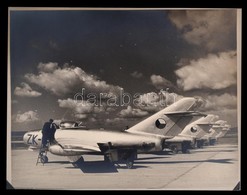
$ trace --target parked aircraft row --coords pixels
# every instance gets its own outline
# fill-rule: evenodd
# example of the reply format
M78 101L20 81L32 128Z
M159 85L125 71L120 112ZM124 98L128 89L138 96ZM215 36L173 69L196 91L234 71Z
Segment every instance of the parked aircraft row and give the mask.
M214 115L201 113L197 111L203 101L199 98L189 97L185 97L151 116L145 119L139 123L124 131L115 131L96 129L89 129L76 123L64 122L60 123L60 128L56 130L55 137L56 143L51 143L46 147L41 147L42 135L41 129L27 132L23 138L24 143L28 145L32 148L39 148L39 157L42 163L48 162L47 151L55 155L67 156L72 163L76 166L84 161L82 155L85 154L96 154L103 155L105 161L109 161L113 163L125 163L128 168L132 168L138 153L154 153L169 149L175 152L181 151L186 154L190 148L202 147L204 143L212 145L221 137L225 135L230 128L226 121L218 120L218 117Z

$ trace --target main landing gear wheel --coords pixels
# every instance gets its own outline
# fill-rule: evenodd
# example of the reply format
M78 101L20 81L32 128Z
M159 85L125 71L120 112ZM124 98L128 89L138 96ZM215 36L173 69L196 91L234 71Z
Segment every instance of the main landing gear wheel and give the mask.
M189 150L187 145L186 144L182 144L182 150L181 150L183 154L189 153Z
M108 156L106 155L104 155L104 161L106 162L110 162L110 160Z
M134 162L134 160L132 159L127 159L126 164L127 168L129 169L133 168Z
M176 146L172 146L171 149L173 153L173 154L177 154L178 152L178 150Z
M45 155L43 155L43 157L42 155L40 159L41 163L43 163L44 164L48 162L48 157Z
M190 153L188 149L186 148L182 148L182 153L185 154Z

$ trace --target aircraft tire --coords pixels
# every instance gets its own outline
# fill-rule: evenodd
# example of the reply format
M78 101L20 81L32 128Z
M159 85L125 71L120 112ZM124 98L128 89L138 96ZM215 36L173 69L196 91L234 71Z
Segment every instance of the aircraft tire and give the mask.
M204 143L205 142L201 141L200 140L198 148L203 148Z
M182 153L187 154L185 153L189 153L189 150L190 144L185 142L186 143L182 143L181 149Z
M190 151L188 148L183 148L182 151L183 154L187 154L191 152Z
M173 154L177 154L178 152L178 150L176 146L172 146L171 149L173 153Z
M132 169L134 164L134 160L130 159L127 159L126 164L126 165L128 169Z
M104 155L104 161L106 162L110 162L110 160L108 156Z
M48 162L48 157L45 155L43 155L40 160L42 161L40 162L44 164Z

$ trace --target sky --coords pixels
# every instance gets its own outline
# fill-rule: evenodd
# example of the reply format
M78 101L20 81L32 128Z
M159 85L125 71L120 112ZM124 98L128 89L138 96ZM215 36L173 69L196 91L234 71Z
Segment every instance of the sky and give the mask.
M91 128L100 128L121 130L128 126L130 127L181 98L198 96L204 99L204 104L200 111L210 114L218 115L221 120L225 120L233 127L237 127L237 31L237 13L236 9L218 10L41 10L10 10L10 54L11 86L11 118L12 130L16 131L20 130L24 131L42 128L44 122L52 118L58 123L64 120L74 120L79 121Z

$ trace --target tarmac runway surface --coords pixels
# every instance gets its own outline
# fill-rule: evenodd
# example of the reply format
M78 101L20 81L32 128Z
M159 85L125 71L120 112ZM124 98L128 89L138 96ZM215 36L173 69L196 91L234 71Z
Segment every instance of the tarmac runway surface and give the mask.
M101 190L105 189L114 190L202 190L233 190L240 180L240 155L238 151L238 146L234 144L220 144L213 146L205 146L204 148L191 150L189 154L138 154L138 160L136 160L133 169L127 169L125 164L113 165L103 161L103 156L93 155L84 155L85 162L82 167L76 168L70 163L66 157L52 155L48 152L49 162L43 165L40 163L36 165L38 153L26 150L11 150L11 157L12 166L11 171L11 185L16 189L37 189L72 190Z

